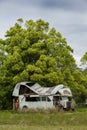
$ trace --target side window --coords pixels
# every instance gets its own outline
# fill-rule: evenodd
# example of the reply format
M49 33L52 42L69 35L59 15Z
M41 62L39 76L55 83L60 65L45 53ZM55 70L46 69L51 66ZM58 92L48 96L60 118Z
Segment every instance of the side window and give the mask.
M52 101L48 98L50 97L44 97L46 96L42 97L42 101L50 101L48 102Z
M40 97L34 97L26 96L25 100L31 102L33 102L40 101Z
M46 97L42 97L42 101L46 101Z
M61 97L57 96L54 96L53 99L55 101L61 100Z

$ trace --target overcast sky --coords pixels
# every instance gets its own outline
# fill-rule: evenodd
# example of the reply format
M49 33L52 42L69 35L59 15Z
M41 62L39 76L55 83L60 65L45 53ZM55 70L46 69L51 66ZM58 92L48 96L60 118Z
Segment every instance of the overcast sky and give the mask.
M49 22L50 26L51 27L55 27L58 32L61 32L63 37L66 38L67 42L74 50L74 57L76 60L78 65L79 63L80 65L80 59L87 50L86 46L87 44L87 5L87 0L0 0L0 38L4 38L5 33L9 28L15 24L18 18L22 18L25 20L33 19L32 20L42 19L45 21Z

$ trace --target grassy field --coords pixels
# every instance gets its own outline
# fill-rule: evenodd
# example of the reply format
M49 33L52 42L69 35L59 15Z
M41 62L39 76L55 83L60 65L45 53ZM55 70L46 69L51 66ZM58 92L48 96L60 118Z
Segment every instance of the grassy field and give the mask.
M8 111L0 111L0 130L87 130L87 108L83 108L81 109L81 108L79 109L74 112L52 112L54 111L47 112L49 111L43 112L44 111L36 112L32 111L26 112L21 113L23 112Z
M6 125L8 126L4 125L2 126L0 126L0 130L87 130L87 127L81 126L82 127L76 126L67 126L69 127L65 126L63 127L61 126L62 127L56 126L25 126L21 125L23 126L15 125Z

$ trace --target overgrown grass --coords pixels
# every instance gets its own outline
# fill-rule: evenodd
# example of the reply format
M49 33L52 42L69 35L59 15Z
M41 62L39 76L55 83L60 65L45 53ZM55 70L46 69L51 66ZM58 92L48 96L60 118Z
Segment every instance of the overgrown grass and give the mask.
M2 125L1 127L0 125L0 130L87 130L87 127L81 126L82 127L78 126L67 126L69 127L65 126L60 126L62 127L58 126L30 126L24 125L26 126L22 125L21 126L19 125Z
M47 111L39 110L39 112L37 111L32 110L28 111L22 111L24 112L19 111L15 112L17 111L0 111L0 130L51 130L49 129L54 130L87 130L87 108L79 108L74 112L64 112L60 111L60 112L49 110L51 111Z

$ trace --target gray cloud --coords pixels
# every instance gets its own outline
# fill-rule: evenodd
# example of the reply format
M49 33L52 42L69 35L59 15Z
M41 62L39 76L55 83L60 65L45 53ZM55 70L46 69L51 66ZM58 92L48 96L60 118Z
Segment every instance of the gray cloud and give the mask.
M28 7L33 6L37 8L41 8L44 9L42 8L49 9L57 9L55 8L59 9L58 8L63 10L74 11L83 11L81 12L86 11L87 11L87 0L30 0L32 1L28 0L0 0L1 5L2 4L4 4L9 5L7 4L12 5L13 5L13 7L17 6L18 5L23 6L21 5L26 6L30 6Z
M74 49L74 56L79 64L79 60L82 56L87 50L86 48L87 42L87 5L87 1L85 0L0 0L0 37L4 37L6 31L15 23L17 19L21 17L22 18L25 20L27 19L31 19L36 20L40 18L50 23L50 27L55 27L57 31L61 32L64 38L65 37L67 39L67 43Z
M71 10L76 11L85 11L86 10L87 12L87 1L85 0L42 0L42 6L46 8L59 8L64 10L73 11Z

